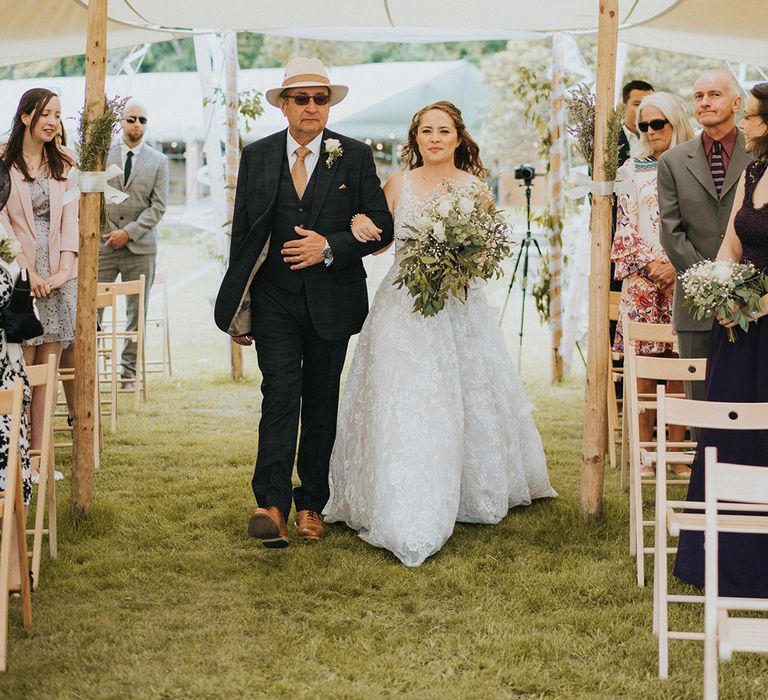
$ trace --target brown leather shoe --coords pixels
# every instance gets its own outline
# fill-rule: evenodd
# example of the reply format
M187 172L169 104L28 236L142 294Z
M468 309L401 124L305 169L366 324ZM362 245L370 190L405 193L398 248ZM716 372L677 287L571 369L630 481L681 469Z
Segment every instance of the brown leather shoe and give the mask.
M255 508L251 514L248 527L248 534L252 537L260 538L264 546L270 548L284 548L288 546L289 542L287 524L279 508L273 506L266 508Z
M302 539L312 541L317 541L321 539L325 536L325 528L321 517L317 512L310 510L301 510L296 512L295 523L298 534Z

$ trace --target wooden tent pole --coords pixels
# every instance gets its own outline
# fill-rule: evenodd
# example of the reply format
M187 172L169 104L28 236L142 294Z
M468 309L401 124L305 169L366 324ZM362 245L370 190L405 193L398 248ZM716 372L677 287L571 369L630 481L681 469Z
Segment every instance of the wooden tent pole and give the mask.
M583 520L588 521L601 517L603 512L604 464L607 441L607 379L609 356L608 340L609 262L611 239L612 196L592 195L588 354L585 397L583 451L580 510ZM595 93L596 97L593 178L597 183L605 180L605 152L608 116L614 105L614 97L618 27L617 0L600 0L596 84Z
M96 390L96 296L99 250L101 193L83 193L80 200L78 270L78 289L75 350L73 462L72 470L71 511L73 518L78 519L89 515L92 506L94 453L95 447L94 435L95 415L94 394ZM103 113L105 100L107 0L89 0L88 7L85 95L85 107L92 119Z
M551 225L549 237L550 259L549 263L550 281L550 326L552 346L551 365L551 379L554 384L563 380L563 359L560 353L560 345L562 338L562 285L563 269L562 236L564 211L563 176L563 156L565 140L564 126L565 120L565 109L563 77L563 36L556 33L553 37L552 54L552 71L550 117L550 157L549 190Z

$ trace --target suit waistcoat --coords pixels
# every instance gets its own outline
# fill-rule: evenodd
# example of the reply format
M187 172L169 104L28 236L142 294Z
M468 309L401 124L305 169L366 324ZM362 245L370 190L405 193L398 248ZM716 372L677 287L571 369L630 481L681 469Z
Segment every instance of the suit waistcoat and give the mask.
M304 287L304 270L293 271L284 260L281 250L287 241L300 238L293 228L297 226L306 226L311 209L315 188L317 168L315 168L302 198L299 198L294 186L286 157L283 161L276 200L273 213L269 247L267 256L257 275L267 279L273 284L288 291L299 293Z

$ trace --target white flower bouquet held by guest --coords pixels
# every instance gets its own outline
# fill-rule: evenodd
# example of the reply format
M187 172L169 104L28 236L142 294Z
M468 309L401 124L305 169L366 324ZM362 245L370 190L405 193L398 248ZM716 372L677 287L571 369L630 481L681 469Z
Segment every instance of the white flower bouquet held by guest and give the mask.
M735 262L726 260L703 261L692 266L680 276L685 295L685 304L694 319L715 318L732 321L747 332L750 324L762 309L762 295L768 291L768 278L750 262ZM737 337L734 327L727 327L728 341L735 342Z
M4 229L0 224L0 259L7 263L11 263L15 261L16 257L21 251L21 246L16 239L12 235L8 235Z
M413 311L429 317L442 310L449 294L464 302L468 287L474 280L500 277L503 273L500 263L512 253L511 229L501 213L492 207L492 195L484 183L476 183L463 187L447 183L444 192L435 192L426 198L422 212L403 225L413 235L403 241L399 273L393 283L399 288L405 286L414 300Z

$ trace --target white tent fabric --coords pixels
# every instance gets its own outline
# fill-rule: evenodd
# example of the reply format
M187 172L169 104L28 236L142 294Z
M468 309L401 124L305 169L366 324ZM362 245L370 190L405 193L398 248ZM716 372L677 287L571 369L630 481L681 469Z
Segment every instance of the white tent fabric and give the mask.
M351 28L347 39L354 39L356 29L414 29L432 27L443 29L514 31L554 31L595 29L597 22L599 0L541 0L532 3L527 0L472 0L471 4L449 0L326 0L313 3L281 0L221 0L213 4L207 0L110 0L110 15L142 25L150 25L169 29L189 27L270 32L274 30L332 27L337 28ZM675 0L619 0L619 19L621 23L632 24L648 20L675 4Z
M75 0L0 0L0 65L9 65L85 53L87 22L87 8ZM166 32L154 31L109 19L108 24L108 49L120 48L148 42L166 41L174 36Z
M727 3L720 0L685 0L675 3L669 10L645 24L620 31L620 40L628 43L759 66L768 66L768 0L733 0Z
M349 136L384 141L393 139L404 140L411 116L419 108L438 99L450 99L460 106L470 131L478 128L481 111L489 98L489 90L483 83L479 69L465 60L437 62L399 62L345 66L332 69L333 80L351 87L348 97L331 110L329 126ZM200 80L195 72L181 73L141 73L134 75L107 76L106 95L133 96L147 106L150 119L148 138L157 141L180 141L203 140L205 136ZM20 95L30 87L46 87L60 94L65 127L72 138L77 128L76 117L82 107L84 77L48 78L0 81L0 136L9 127ZM239 89L256 89L263 92L282 83L282 68L241 70L239 74ZM246 134L241 123L241 134L249 141L285 128L285 121L280 111L264 102L264 113Z
M204 0L109 0L108 48L167 40L173 33L232 29L340 40L383 41L449 41L519 37L531 32L595 31L600 0L474 0L468 5L465 0L327 0L312 3L295 0L220 0L214 3ZM763 36L768 23L768 1L756 0L619 0L620 38L625 42L758 65L768 65L768 47ZM0 66L83 53L85 44L87 0L0 0Z

